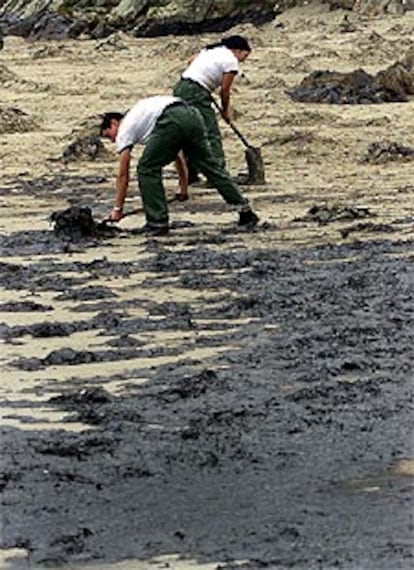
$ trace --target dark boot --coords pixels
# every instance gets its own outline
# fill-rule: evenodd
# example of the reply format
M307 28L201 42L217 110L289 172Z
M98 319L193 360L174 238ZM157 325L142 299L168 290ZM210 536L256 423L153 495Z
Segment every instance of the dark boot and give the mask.
M162 225L164 224L156 224L146 223L139 231L140 234L142 234L150 236L164 236L168 234L169 232L169 226L168 224Z

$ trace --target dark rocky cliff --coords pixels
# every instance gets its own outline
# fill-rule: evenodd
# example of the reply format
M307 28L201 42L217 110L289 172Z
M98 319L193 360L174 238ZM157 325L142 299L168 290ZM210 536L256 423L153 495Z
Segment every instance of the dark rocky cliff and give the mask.
M309 4L309 0L133 0L0 0L0 21L4 34L14 34L35 39L56 39L79 36L83 34L96 38L105 37L118 30L122 30L138 36L155 36L171 34L176 35L209 32L222 32L239 23L248 22L259 24L272 20L277 14L290 7ZM313 0L329 4L331 9L339 8L362 11L368 14L389 13L401 13L408 9L413 9L414 0Z
M63 0L4 0L0 4L0 17L6 32L33 38L54 38L77 37L83 33L95 37L104 37L119 29L140 36L154 36L170 34L199 33L210 31L223 31L235 24L250 21L258 24L272 20L283 5L293 5L294 1L276 3L272 0L229 0L225 2L218 0Z

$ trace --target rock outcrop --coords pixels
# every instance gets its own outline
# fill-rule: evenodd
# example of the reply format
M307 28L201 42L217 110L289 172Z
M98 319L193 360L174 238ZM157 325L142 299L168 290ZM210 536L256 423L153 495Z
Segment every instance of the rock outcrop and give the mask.
M414 48L411 48L402 59L374 75L369 74L361 69L347 73L324 70L318 70L305 77L300 84L288 93L293 100L299 102L341 104L361 104L395 102L406 102L414 93Z
M82 34L97 38L105 37L118 30L126 31L138 36L156 36L169 34L198 33L213 31L223 31L240 22L251 22L259 24L273 19L277 11L292 3L287 0L277 3L276 9L274 0L246 0L242 2L234 0L144 0L5 0L0 9L0 19L3 23L7 32L21 35L35 39L77 37Z
M0 28L3 23L5 33L21 35L33 39L61 39L69 37L75 38L83 34L95 38L104 38L116 31L121 30L142 37L147 37L171 34L175 35L210 32L223 32L238 23L249 22L260 24L271 20L279 13L290 7L306 5L307 0L126 0L4 0L0 4ZM398 14L414 8L414 0L319 0L333 9L342 8L374 16L381 13Z

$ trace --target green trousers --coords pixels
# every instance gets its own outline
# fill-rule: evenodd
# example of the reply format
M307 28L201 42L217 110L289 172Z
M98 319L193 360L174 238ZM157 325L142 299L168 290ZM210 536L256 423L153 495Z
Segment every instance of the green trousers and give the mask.
M233 205L248 206L248 200L243 197L238 187L232 180L227 172L212 154L204 122L200 113L197 108L184 104L167 107L157 122L145 146L139 161L137 169L138 181L144 207L147 223L154 225L168 225L168 208L162 180L162 167L174 161L179 151L183 150L212 185L216 188L227 203Z
M221 136L215 112L212 106L211 94L205 89L196 83L185 79L180 79L173 89L173 94L182 99L199 110L204 120L211 149L217 160L225 168L225 156L223 148Z

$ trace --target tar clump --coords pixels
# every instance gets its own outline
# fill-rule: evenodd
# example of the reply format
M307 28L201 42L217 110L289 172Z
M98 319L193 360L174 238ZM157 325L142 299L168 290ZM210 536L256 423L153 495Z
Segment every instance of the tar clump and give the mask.
M97 234L97 225L93 219L91 210L87 207L72 207L59 212L55 212L50 216L53 223L53 231L58 237L74 241L80 240L84 238L95 237Z

